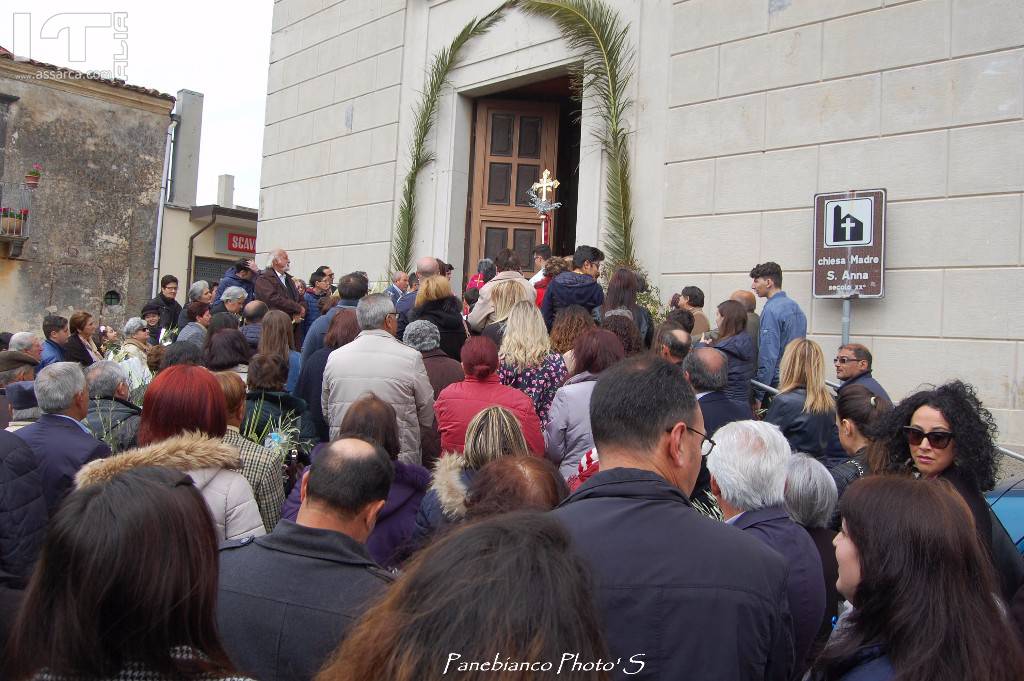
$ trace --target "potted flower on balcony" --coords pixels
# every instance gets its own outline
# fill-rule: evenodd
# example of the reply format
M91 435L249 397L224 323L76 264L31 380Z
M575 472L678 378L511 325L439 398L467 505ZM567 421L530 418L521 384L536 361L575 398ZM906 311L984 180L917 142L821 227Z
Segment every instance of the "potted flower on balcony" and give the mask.
M37 187L41 177L42 166L38 163L35 163L25 176L25 183L27 187L32 188Z

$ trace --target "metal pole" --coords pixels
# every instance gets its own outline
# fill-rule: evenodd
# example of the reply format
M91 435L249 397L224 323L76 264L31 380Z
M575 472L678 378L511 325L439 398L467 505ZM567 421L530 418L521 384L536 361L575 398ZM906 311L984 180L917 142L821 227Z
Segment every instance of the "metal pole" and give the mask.
M846 345L850 343L850 329L851 307L852 307L850 298L843 298L842 317L842 345Z

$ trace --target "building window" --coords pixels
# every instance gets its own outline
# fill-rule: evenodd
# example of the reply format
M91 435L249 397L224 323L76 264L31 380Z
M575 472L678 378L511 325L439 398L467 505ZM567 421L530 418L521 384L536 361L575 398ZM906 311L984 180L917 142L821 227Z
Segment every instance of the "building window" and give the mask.
M105 306L116 306L121 305L122 300L121 296L118 292L114 290L110 290L104 294L104 298L103 298Z
M194 261L193 282L202 280L207 282L212 286L218 284L220 280L229 268L233 266L235 260L224 260L215 258L201 257L195 257Z

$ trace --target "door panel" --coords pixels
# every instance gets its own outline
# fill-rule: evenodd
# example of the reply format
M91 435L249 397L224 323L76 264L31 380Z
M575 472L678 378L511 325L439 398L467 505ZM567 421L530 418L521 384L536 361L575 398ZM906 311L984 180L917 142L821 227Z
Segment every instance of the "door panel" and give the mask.
M541 242L541 218L529 204L528 191L546 169L557 177L558 105L540 102L480 100L477 105L475 128L476 147L473 164L471 216L469 222L469 259L466 266L471 275L480 257L493 257L505 247L516 251L527 275L532 274L532 248Z

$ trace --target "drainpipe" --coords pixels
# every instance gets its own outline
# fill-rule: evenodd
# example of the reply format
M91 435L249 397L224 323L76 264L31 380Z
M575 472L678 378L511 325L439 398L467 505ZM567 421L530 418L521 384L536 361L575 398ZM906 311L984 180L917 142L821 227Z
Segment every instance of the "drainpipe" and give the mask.
M186 285L190 287L192 283L192 270L194 247L194 240L215 223L217 218L216 210L214 210L209 222L191 236L189 240L187 260ZM218 282L211 282L211 289L213 284Z
M159 289L159 271L162 246L163 221L168 192L169 176L172 145L175 130L180 120L180 116L172 113L170 116L172 120L166 132L165 154L161 182L161 189L158 210L155 240L155 250L154 254L151 298L155 298Z

